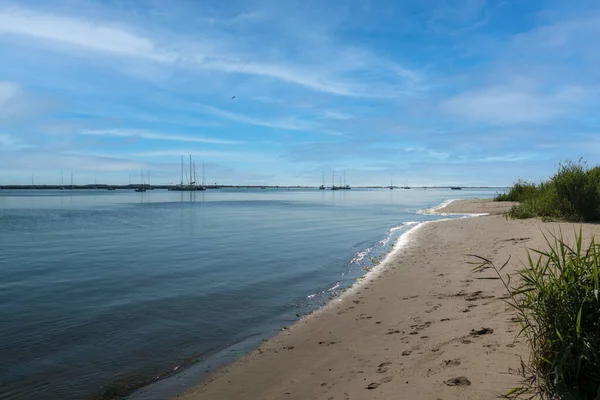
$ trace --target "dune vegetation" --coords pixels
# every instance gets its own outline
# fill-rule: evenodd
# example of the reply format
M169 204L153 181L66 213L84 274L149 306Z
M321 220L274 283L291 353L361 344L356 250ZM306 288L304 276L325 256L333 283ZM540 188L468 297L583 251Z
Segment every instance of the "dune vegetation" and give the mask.
M509 261L499 268L486 258L476 256L479 265L475 269L492 267L504 284L508 293L507 301L516 311L521 327L520 335L524 335L530 347L530 363L523 368L523 373L528 376L530 385L514 389L510 392L515 398L522 394L538 394L541 398L558 399L600 399L600 245L592 238L585 246L581 229L570 246L561 236L546 235L547 250L531 250L526 264L517 273L518 283L512 287L510 276L501 273Z
M514 201L519 203L510 210L507 215L512 218L521 219L539 217L545 219L552 219L579 222L600 221L600 166L589 167L584 161L574 162L570 161L560 164L557 172L546 181L537 184L521 180L517 181L513 187L507 192L496 196L495 201Z

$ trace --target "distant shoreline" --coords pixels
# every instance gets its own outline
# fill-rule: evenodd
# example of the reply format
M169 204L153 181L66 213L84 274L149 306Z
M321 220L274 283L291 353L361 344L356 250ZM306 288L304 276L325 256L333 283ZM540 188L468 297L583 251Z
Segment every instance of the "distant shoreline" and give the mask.
M179 185L146 185L134 184L120 185L98 184L86 184L84 185L0 185L0 190L84 190L107 190L110 188L121 190L132 190L142 186L149 189L164 189L175 188ZM226 189L230 188L237 189L318 189L318 186L283 186L261 185L203 185L207 189ZM459 186L463 189L492 189L505 190L510 187L497 186ZM415 186L410 189L396 188L401 190L422 189L451 189L456 186ZM389 186L352 186L356 189L389 189Z

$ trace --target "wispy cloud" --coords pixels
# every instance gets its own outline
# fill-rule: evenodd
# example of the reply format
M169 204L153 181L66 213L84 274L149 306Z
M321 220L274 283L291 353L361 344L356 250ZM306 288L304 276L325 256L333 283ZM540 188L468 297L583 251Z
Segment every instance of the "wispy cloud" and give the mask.
M92 50L146 58L157 61L173 62L175 58L159 51L152 40L116 26L94 22L88 20L45 13L41 13L21 8L11 7L2 7L0 11L0 34L20 35L36 39L60 42Z
M80 133L83 135L99 136L122 137L128 137L152 140L198 143L218 144L227 145L237 145L246 143L245 141L235 140L228 140L213 138L194 136L181 135L148 131L132 129L101 129L99 130L84 130Z
M16 83L12 82L0 82L0 107L5 107L11 99L13 99L19 92L19 87Z
M271 161L275 161L276 157L264 154L250 152L232 151L221 151L209 150L205 151L201 150L179 149L170 149L168 150L148 151L133 153L129 155L133 157L145 159L151 159L168 157L175 158L179 157L182 155L195 157L199 157L205 159L221 161L249 162L256 163L263 163Z
M353 118L354 117L350 114L338 111L332 110L323 110L321 113L322 116L329 119L338 120L348 120Z
M584 99L585 91L579 87L565 87L550 93L530 91L518 88L496 87L491 87L463 93L443 102L440 107L443 112L460 116L476 121L495 123L546 122L560 118L569 112Z
M269 120L247 116L224 110L212 106L204 105L198 105L198 108L218 117L227 119L251 125L267 127L269 128L282 129L296 131L310 131L315 129L316 127L315 123L295 118L278 118L273 120Z
M35 147L32 145L28 144L17 138L12 135L0 133L0 151L5 151L25 149Z
M367 53L371 62L367 62L368 58L328 67L327 63L297 63L292 64L249 56L257 52L251 48L236 50L237 45L233 43L224 43L223 35L215 38L203 37L202 41L191 46L188 40L175 35L168 41L155 39L137 32L132 28L120 23L92 20L70 16L39 12L19 7L5 7L0 7L0 35L14 35L49 42L59 43L79 49L117 56L126 56L193 69L225 73L258 76L289 83L320 92L343 96L366 97L394 96L394 91L385 90L385 85L376 90L343 75L375 68L393 69L401 78L414 80L415 73L388 61L384 62L376 57ZM341 70L338 65L344 66Z
M19 85L13 82L0 82L0 120L9 118L14 116L18 114L23 107L22 100L23 95L21 89Z

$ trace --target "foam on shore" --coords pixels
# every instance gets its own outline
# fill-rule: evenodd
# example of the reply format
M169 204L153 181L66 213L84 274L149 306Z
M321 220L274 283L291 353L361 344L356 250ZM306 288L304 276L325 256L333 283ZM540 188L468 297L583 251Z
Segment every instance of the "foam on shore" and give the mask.
M432 208L417 211L417 214L448 216L457 216L450 218L446 218L430 221L424 221L420 222L416 221L407 222L398 227L392 228L393 231L409 225L414 225L401 235L395 243L391 251L387 254L383 260L358 279L337 298L328 303L323 309L327 308L331 303L342 301L349 295L355 292L366 284L371 282L375 278L394 260L410 245L415 242L413 239L416 232L421 228L429 224L458 219L476 217L490 215L487 213L443 213L439 211L458 199L449 199Z

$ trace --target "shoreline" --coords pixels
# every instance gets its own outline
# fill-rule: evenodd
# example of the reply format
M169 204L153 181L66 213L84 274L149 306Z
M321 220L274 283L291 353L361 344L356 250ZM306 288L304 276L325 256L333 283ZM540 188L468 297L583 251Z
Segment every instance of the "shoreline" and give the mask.
M452 237L458 232L470 240L483 241L486 246L477 246L478 254L500 260L496 257L525 251L523 243L532 239L507 238L509 245L494 249L500 240L496 237L540 227L542 223L536 220L508 221L497 215L512 205L484 200L460 200L445 202L434 209L441 215L463 214L465 218L451 218L422 222L401 235L384 260L346 290L342 295L275 336L241 359L213 373L174 398L196 400L214 398L230 399L259 398L330 399L399 398L391 394L400 389L406 391L406 398L491 398L493 393L502 394L518 385L520 377L506 372L520 368L520 355L527 354L525 344L514 340L516 324L506 317L507 311L505 304L497 299L503 295L496 281L473 277L460 248L464 243ZM447 369L478 375L491 368L494 372L479 382L472 376L468 385L456 387L446 383L454 377L447 375L445 379L433 378ZM492 321L495 325L495 334L481 340L470 335L470 329L478 329ZM477 341L487 342L473 353L472 349L453 358L448 355L460 347ZM448 308L455 308L449 315L447 309L436 322L422 320ZM426 343L410 345L413 340L437 343L425 352ZM447 268L449 263L458 269L436 274L430 273ZM448 358L432 364L432 360L446 353ZM489 238L479 233L481 229L493 231ZM330 376L336 370L346 370L342 376ZM467 293L469 286L485 289ZM419 293L427 293L431 298L424 301ZM321 369L325 361L334 368ZM439 325L432 333L429 325ZM395 316L386 322L382 316ZM487 357L492 359L491 363L484 363ZM464 307L457 310L457 301ZM425 329L429 334L419 336ZM462 335L451 338L461 331ZM449 279L444 276L464 279ZM424 262L423 269L417 267Z
M167 372L165 377L155 380L148 384L141 385L125 397L131 400L141 400L153 398L158 388L158 393L175 393L172 398L178 398L182 394L211 379L216 374L231 365L239 362L240 358L226 361L217 357L231 358L227 355L235 348L241 349L249 343L253 343L245 354L250 354L258 350L261 344L280 335L282 331L291 332L297 324L310 319L341 301L365 284L370 279L375 277L386 267L388 262L412 240L412 235L420 228L430 223L449 220L457 218L444 218L428 221L407 221L388 230L388 238L393 230L408 229L395 238L392 249L376 264L344 285L334 297L293 321L287 326L259 341L251 337L246 338L240 342L220 349L213 354L208 359L185 366L179 365L171 371ZM174 392L178 380L188 382ZM452 200L443 202L434 208L440 208ZM462 215L466 218L478 215L470 215L465 213L455 215ZM200 379L191 380L191 385L189 377L200 376ZM328 292L335 288L335 286L326 290ZM179 373L174 373L182 367Z
M333 303L341 301L347 296L352 294L356 290L360 288L368 279L376 277L378 273L385 269L387 266L405 246L409 245L414 234L421 228L429 224L465 218L471 218L489 215L489 213L449 212L441 213L438 211L448 207L455 202L466 201L457 199L449 199L434 207L422 210L418 210L417 214L448 216L461 216L452 218L444 218L428 221L413 221L404 223L407 225L414 224L411 228L398 237L391 251L376 265L356 280L337 297L305 316L305 318L320 312L328 307ZM482 199L468 199L467 201L478 200Z

